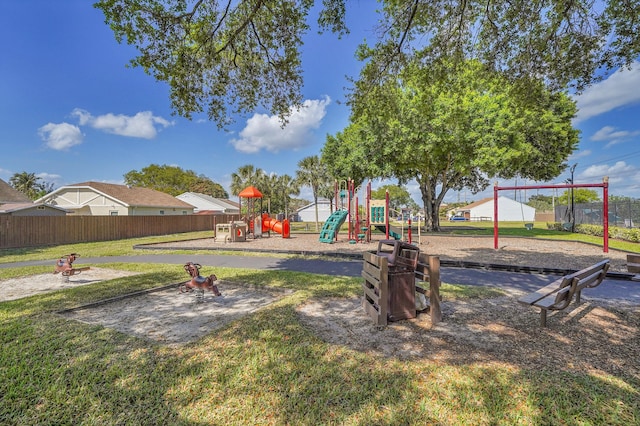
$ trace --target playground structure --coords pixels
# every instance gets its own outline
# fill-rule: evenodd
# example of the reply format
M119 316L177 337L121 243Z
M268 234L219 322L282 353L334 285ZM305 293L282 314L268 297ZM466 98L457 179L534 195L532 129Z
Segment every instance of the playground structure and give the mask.
M281 234L283 238L290 238L290 228L288 219L280 221L270 218L269 214L264 212L262 206L262 201L263 195L257 188L250 186L238 193L241 213L242 211L242 198L247 198L247 212L245 218L248 225L248 234L255 238L260 237L265 233L275 232ZM259 213L256 213L255 199L260 199L260 206Z
M65 255L56 261L54 274L62 273L61 274L68 282L68 277L79 274L83 271L89 270L91 267L73 268L73 263L80 255L76 253L70 253L72 254Z
M369 181L365 189L365 203L362 207L365 213L361 215L360 207L357 194L360 188L356 188L353 180L349 179L345 181L336 181L334 186L336 205L336 209L325 222L321 231L319 241L326 243L332 243L337 240L339 230L346 221L348 225L348 241L353 244L360 242L370 242L372 227L384 233L386 239L404 240L404 227L400 228L390 225L390 218L389 195L387 191L384 200L371 199L371 182ZM411 244L411 222L409 218L407 240Z
M290 238L290 224L288 218L281 221L271 218L269 214L263 211L262 206L262 193L255 187L249 186L238 194L239 198L240 211L242 212L242 198L247 200L245 204L246 213L243 220L226 223L216 224L215 241L221 240L225 242L243 242L250 238L257 238L266 233L275 232L282 235L282 238ZM260 199L260 213L256 213L255 199Z
M215 274L212 274L206 277L200 275L200 270L202 267L199 263L187 262L184 266L184 270L191 276L191 280L184 283L179 286L179 291L182 293L186 293L195 292L196 298L201 301L204 297L204 292L208 290L212 292L216 296L222 296L216 284L217 278Z
M246 241L247 228L247 224L243 221L232 221L234 222L216 224L216 230L215 234L214 241L220 240L225 242L241 242Z

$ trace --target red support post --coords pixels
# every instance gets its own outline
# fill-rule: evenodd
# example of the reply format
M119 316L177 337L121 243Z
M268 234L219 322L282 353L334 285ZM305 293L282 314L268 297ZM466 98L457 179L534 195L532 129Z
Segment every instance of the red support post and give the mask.
M497 181L494 185L494 249L498 249L498 190Z
M366 237L365 237L367 242L370 242L371 238L371 225L370 218L371 212L370 208L371 192L371 181L369 180L366 190L366 229L367 227L366 233Z
M351 216L351 212L352 208L351 203L352 199L351 197L353 194L353 180L349 179L347 182L347 190L349 193L349 199L348 197L349 202L347 205L347 218L349 221L349 241L353 240L353 219Z

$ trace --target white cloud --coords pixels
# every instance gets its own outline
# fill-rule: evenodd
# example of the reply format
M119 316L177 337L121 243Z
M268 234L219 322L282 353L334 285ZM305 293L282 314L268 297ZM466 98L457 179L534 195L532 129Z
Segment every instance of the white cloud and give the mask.
M70 148L83 142L83 135L79 127L68 123L61 123L59 124L49 123L37 129L39 134L49 148L56 150L67 150Z
M596 165L592 165L579 175L580 180L584 182L601 182L604 176L609 176L609 184L622 183L627 183L630 178L634 178L638 175L638 171L636 167L623 161L619 161L611 166L606 164Z
M608 147L624 141L635 136L640 135L640 131L630 131L618 130L614 127L610 126L605 126L592 135L590 139L594 141L603 141L607 142L606 148Z
M586 89L584 92L576 97L577 105L579 110L575 119L576 123L621 107L640 103L640 93L637 89L640 84L640 62L633 62L631 70L623 69L618 70L607 79Z
M578 159L590 156L593 152L590 150L583 150L581 151L572 153L569 158L568 161L570 163Z
M157 134L160 125L163 129L174 124L161 117L154 116L151 111L138 112L135 116L128 116L121 114L117 115L110 113L98 116L93 116L87 111L80 109L75 109L71 114L79 119L79 125L87 125L91 127L105 132L122 136L149 139L153 139Z
M257 153L263 149L272 152L277 152L287 149L297 149L307 144L310 130L318 128L326 114L326 108L330 103L330 98L326 97L322 100L306 100L301 109L297 110L292 109L288 124L282 129L279 117L262 114L256 114L248 120L246 126L239 134L239 139L232 139L230 143L234 146L236 150L245 153Z

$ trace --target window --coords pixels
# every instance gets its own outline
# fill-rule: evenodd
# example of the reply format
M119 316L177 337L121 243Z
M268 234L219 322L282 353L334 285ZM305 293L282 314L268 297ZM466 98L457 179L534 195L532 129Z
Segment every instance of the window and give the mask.
M119 212L117 211L109 211L109 215L112 216L118 216Z
M160 210L159 213L160 215L164 215L165 211L164 213L164 210Z

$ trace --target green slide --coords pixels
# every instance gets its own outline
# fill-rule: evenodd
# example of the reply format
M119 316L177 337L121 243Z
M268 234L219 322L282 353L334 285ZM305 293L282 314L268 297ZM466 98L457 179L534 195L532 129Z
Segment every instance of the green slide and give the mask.
M389 232L389 236L394 239L397 240L401 240L402 237L398 229L393 227L394 226L390 226ZM379 230L386 235L386 226L384 225L375 225L378 230Z
M337 210L331 214L324 224L322 229L320 235L319 241L326 243L333 243L339 229L345 221L348 214L348 210Z

